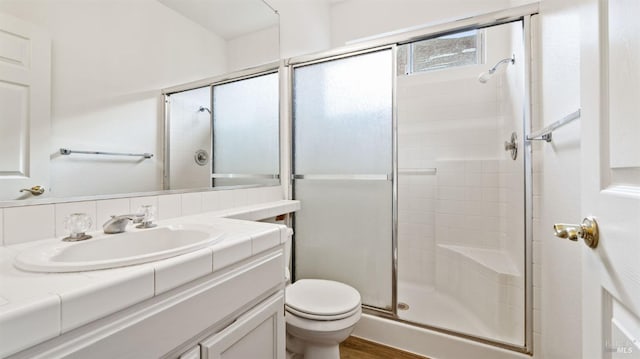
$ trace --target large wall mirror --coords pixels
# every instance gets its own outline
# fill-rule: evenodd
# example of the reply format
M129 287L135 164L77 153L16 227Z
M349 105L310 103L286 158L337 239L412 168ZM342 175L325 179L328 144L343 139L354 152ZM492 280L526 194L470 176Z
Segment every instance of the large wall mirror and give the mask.
M215 92L233 92L238 81L193 90L198 99L194 114L210 118L201 126L183 126L182 133L188 142L197 137L207 138L208 144L200 146L209 151L206 179L173 186L165 182L165 123L165 96L161 90L177 85L209 78L221 78L244 69L274 62L279 59L279 17L264 0L55 0L0 0L0 178L0 207L100 195L114 196L132 193L158 192L167 189L193 190L205 188L244 185L279 185L279 167L248 169L246 160L239 168L231 162L249 157L256 163L269 164L242 147L242 140L258 145L258 141L250 136L225 138L231 131L220 122L212 121L214 106ZM253 110L245 103L240 119L246 127L274 137L260 139L261 154L279 153L277 119L269 130L251 125L247 121L248 112L263 112L258 106ZM239 177L215 178L214 170L221 175L245 175ZM41 194L28 192L38 185L45 191ZM206 147L225 144L219 151ZM171 135L174 140L180 135L179 131ZM219 127L213 136L211 127Z

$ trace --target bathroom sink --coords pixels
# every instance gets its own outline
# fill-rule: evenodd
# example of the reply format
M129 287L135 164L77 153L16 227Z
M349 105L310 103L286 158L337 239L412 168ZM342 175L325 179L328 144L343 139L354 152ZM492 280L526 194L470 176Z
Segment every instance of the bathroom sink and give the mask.
M80 242L67 242L57 241L25 250L16 257L15 264L19 269L38 272L73 272L112 268L143 263L164 259L194 251L211 245L218 242L222 239L222 232L208 226L207 225L171 225L158 227L150 229L138 229L118 234L100 234L91 239Z

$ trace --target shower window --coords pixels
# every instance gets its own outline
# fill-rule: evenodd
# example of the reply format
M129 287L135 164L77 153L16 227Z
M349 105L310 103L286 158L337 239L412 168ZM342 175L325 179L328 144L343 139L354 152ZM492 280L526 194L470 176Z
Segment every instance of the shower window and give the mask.
M447 35L421 41L404 44L398 48L398 75L405 75L417 72L429 71L453 67L479 64L482 63L483 41L483 30L471 30Z

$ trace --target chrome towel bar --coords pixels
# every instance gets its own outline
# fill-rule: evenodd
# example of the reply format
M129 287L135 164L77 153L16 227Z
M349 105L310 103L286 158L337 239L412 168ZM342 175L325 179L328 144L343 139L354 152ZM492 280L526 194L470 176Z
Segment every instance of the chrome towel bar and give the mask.
M543 140L547 142L552 142L552 135L553 131L581 117L581 111L579 108L578 110L568 115L544 128L531 134L526 137L526 140L530 141L535 140Z
M106 155L117 156L126 156L143 157L146 159L152 158L154 154L148 153L126 153L112 152L94 151L90 151L72 150L64 148L60 148L60 155L69 155L73 153L82 154Z

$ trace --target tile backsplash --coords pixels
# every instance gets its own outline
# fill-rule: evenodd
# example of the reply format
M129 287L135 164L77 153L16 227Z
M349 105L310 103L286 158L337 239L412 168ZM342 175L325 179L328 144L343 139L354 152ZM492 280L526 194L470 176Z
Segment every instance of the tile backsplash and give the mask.
M67 235L64 223L65 218L70 214L79 212L88 214L93 221L92 230L100 229L103 223L109 219L111 215L117 215L135 212L140 206L150 204L156 206L158 219L165 219L194 214L281 200L284 199L282 186L218 191L192 192L188 193L151 196L146 196L101 200L89 200L73 202L0 208L0 244L5 245L11 245L36 240L54 237L63 237Z
M111 215L122 214L130 213L130 198L121 198L117 199L102 200L96 201L97 212L96 221L97 228L109 219Z
M3 215L4 220L3 233L3 244L6 245L16 244L25 242L55 236L55 205L51 204L46 205L6 208L5 207Z

